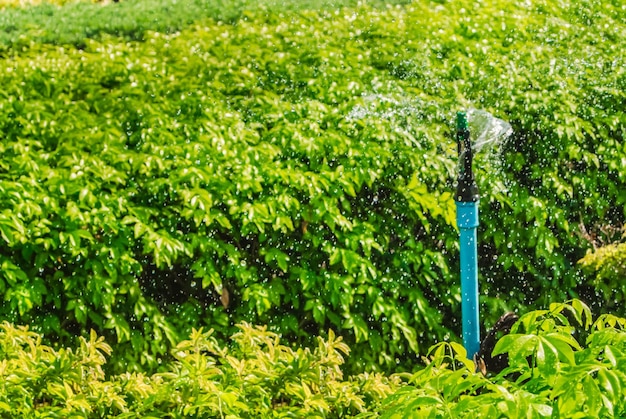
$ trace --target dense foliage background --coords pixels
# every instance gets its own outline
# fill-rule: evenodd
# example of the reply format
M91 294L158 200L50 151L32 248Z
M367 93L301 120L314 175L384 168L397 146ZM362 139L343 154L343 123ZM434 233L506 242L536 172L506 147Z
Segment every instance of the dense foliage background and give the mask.
M172 357L168 351L195 327L213 327L217 340L226 341L241 321L265 325L290 343L314 344L314 336L334 329L353 349L344 370L411 370L433 342L460 336L457 242L452 195L457 155L449 124L457 109L482 108L512 123L515 134L498 152L476 156L477 176L482 193L480 238L482 315L487 326L505 311L547 307L549 303L580 296L595 311L624 315L624 286L611 273L623 260L590 253L585 276L577 262L590 250L623 240L625 191L624 95L626 79L622 48L626 28L622 3L588 1L523 3L495 0L481 3L434 1L402 5L318 3L161 1L128 1L119 3L51 5L1 10L0 123L0 290L4 296L0 317L13 323L28 324L52 346L67 345L94 328L117 348L107 368L116 373L136 369L155 371Z

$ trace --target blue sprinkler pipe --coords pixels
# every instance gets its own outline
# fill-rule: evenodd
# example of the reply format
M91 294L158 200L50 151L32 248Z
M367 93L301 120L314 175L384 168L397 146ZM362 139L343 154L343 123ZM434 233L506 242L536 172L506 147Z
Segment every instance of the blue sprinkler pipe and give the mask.
M465 112L457 112L457 143L459 159L459 167L458 184L455 198L457 214L457 222L460 232L460 262L462 309L462 321L463 339L468 358L472 359L479 349L480 345L479 311L477 253L477 228L479 224L478 208L479 198L478 188L472 172L472 152L469 131Z

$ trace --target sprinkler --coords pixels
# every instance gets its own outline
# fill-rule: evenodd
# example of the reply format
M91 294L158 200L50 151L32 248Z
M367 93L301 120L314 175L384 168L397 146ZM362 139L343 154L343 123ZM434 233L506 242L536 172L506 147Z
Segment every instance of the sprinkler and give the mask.
M480 345L478 277L477 256L477 228L479 224L479 191L473 173L473 153L500 143L510 136L512 132L511 126L507 123L482 110L471 109L467 112L458 112L456 122L456 134L459 164L458 183L455 196L457 215L457 223L460 233L460 266L462 309L462 325L464 346L470 359L479 351ZM473 128L470 134L469 124ZM471 137L475 140L473 145Z
M477 228L479 224L478 209L479 195L478 188L473 175L472 166L473 156L466 112L457 112L456 132L459 161L459 169L457 190L455 197L457 213L457 223L460 233L460 260L463 340L468 358L472 359L479 349L480 343L478 300L477 238Z

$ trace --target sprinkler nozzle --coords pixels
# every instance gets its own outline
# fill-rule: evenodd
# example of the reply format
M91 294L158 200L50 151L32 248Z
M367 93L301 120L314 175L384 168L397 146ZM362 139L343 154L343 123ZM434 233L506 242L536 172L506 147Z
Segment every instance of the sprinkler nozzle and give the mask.
M457 111L457 132L463 130L468 130L468 125L466 112L459 111L458 113Z
M475 202L479 200L479 191L473 175L472 166L472 160L473 160L469 128L468 130L467 116L465 112L458 112L456 124L457 131L456 135L459 160L459 169L457 190L455 199L460 202Z

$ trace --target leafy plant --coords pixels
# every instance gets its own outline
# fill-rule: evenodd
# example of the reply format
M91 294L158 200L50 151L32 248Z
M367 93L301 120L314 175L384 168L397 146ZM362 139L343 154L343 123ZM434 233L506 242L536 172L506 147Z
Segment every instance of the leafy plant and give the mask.
M115 417L119 418L214 417L226 418L307 417L345 418L496 417L507 418L530 417L624 417L626 406L624 401L626 350L626 319L610 314L603 314L594 319L589 308L578 299L522 314L510 333L497 342L493 355L507 352L511 366L495 376L485 376L477 371L462 346L453 342L442 342L430 347L424 366L412 373L400 373L389 376L367 373L344 377L342 367L349 353L349 347L329 330L327 338L318 338L315 348L294 348L283 344L279 336L263 327L241 323L227 345L220 344L213 331L193 330L188 338L176 344L170 360L163 363L161 372L150 375L126 371L106 378L103 367L112 349L92 331L88 339L79 337L79 347L56 349L42 344L41 335L3 322L0 332L0 413L8 417Z
M233 7L223 9L191 3L151 2L127 2L106 6L85 4L2 12L8 38L0 72L3 90L0 96L0 289L5 299L0 316L9 321L30 324L52 344L66 345L74 336L95 329L117 348L108 369L159 369L171 347L194 328L214 327L216 339L226 340L238 322L261 324L293 343L315 345L314 337L330 329L343 336L354 352L345 370L410 370L428 346L460 331L457 243L452 196L456 157L448 120L460 107L481 107L510 121L516 132L496 156L476 156L476 171L481 190L480 271L484 320L487 324L505 310L542 307L577 296L599 311L613 288L581 274L578 262L590 246L578 226L620 226L624 220L623 122L624 66L617 49L624 27L619 3L572 2L561 8L547 3L518 7L501 0L477 9L471 1L422 3L376 8L363 4L350 8L290 9Z
M5 322L0 327L0 374L2 378L0 386L0 411L3 417L32 417L35 412L45 412L50 417L85 417L95 414L102 417L109 409L123 406L123 400L113 387L104 382L104 372L102 368L106 361L105 356L111 354L111 347L92 331L88 339L81 337L79 348L57 350L41 344L41 337L24 327L15 327Z
M364 374L344 379L340 368L350 348L331 332L326 340L319 338L316 349L293 349L281 344L278 335L267 331L265 327L256 327L246 324L237 325L240 331L232 337L232 346L223 347L211 336L213 331L194 330L189 339L179 343L173 351L174 359L164 367L164 371L151 376L128 372L106 379L102 368L112 349L92 331L88 340L81 337L78 349L56 349L41 344L41 337L25 328L3 323L0 332L0 414L7 417L29 417L42 416L54 418L81 417L91 418L112 417L122 418L171 417L229 417L250 418L283 416L344 418L376 411L382 399L399 385L399 380L375 374Z
M385 401L381 418L433 417L503 417L507 418L528 417L622 417L625 409L623 390L626 377L623 372L624 352L624 320L611 315L601 315L594 322L589 308L578 299L567 303L555 303L547 310L532 311L521 316L510 334L503 337L497 343L493 354L508 353L510 367L494 377L486 377L474 371L473 363L466 358L465 349L454 344L442 343L432 348L430 362L424 369L408 377L409 386L403 387Z
M177 1L169 0L138 0L114 2L110 1L50 0L1 0L0 5L0 51L26 49L39 44L70 45L83 49L89 39L106 39L110 36L119 37L130 40L142 40L150 32L174 33L192 24L212 18L216 21L235 22L251 10L271 10L275 12L312 9L336 9L342 7L356 6L359 2L355 0L231 0L227 1L219 0L206 1L194 0ZM384 7L388 4L406 4L409 0L370 0L370 6Z
M588 251L586 255L578 261L586 273L594 277L593 284L598 293L603 300L603 311L610 312L624 300L624 289L620 287L621 281L626 275L626 243L618 241L609 243Z

